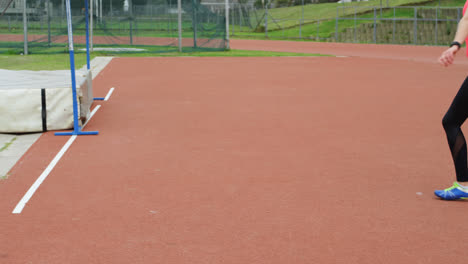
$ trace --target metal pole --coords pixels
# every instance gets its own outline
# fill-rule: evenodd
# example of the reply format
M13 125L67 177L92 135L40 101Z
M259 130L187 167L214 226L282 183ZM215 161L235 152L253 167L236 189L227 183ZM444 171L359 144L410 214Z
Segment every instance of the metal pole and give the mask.
M417 43L417 9L415 6L414 11L414 32L413 36L414 34L414 38L413 42L415 46Z
M193 42L194 48L197 48L197 28L196 5L196 1L194 0L192 0L192 20L193 38ZM229 34L229 31L227 31L227 34ZM228 20L227 23L229 23Z
M237 7L238 23L238 31L241 32L242 32L243 23L244 17L244 11L239 3L238 5L237 3Z
M267 39L268 35L268 0L266 0L265 9L265 36Z
M102 24L102 0L100 0L99 4L100 14L100 21Z
M71 15L70 0L66 1L67 25L68 31L69 49L70 65L71 75L71 79L73 107L74 126L73 132L58 132L54 134L58 136L63 135L97 135L98 133L97 131L93 131L85 132L81 131L81 127L79 123L78 110L77 93L76 88L75 65L74 56L73 39L72 26Z
M231 34L234 35L235 25L235 21L236 23L235 18L236 14L235 12L235 8L233 8L233 12L234 11L232 15L230 16L231 22L230 22L233 26L231 28Z
M130 33L130 45L133 45L133 9L132 0L128 0L129 6L129 17L130 15L129 19Z
M435 45L439 44L438 43L438 11L439 7L437 5L436 10L435 26Z
M93 50L93 22L94 10L93 8L94 4L94 0L89 0L91 1L90 4L90 42L89 44L91 53Z
M177 0L178 8L178 40L179 52L182 52L182 15L181 0Z
M337 7L336 21L335 24L335 42L338 42L338 28L339 12L339 7Z
M394 11L393 14L393 23L392 38L392 42L393 44L395 43L395 39L396 23L396 9L394 6L393 11Z
M373 33L373 40L375 44L377 42L376 33L376 9L374 6L374 18Z
M89 0L85 0L85 13L86 31L86 44L87 62L87 69L90 70L90 55L89 30L89 10L88 12L89 4Z
M26 4L26 0L23 0L24 7L23 8L23 18L24 36L24 52L23 50L24 55L28 55L28 36L27 29L28 31L27 24L27 14L26 10L27 6Z
M382 16L382 0L380 0L380 19Z
M302 38L302 26L304 19L304 0L302 0L301 16L300 26L299 31L299 37Z
M317 25L316 37L316 41L320 40L319 39L319 32L320 20L318 20L316 21Z
M354 19L354 41L356 44L357 40L356 38L357 24L357 9L355 6L354 10L355 8Z
M71 74L72 90L73 98L73 102L74 124L74 131L79 131L80 127L78 121L78 111L76 87L75 69L74 56L73 39L72 26L71 17L70 0L66 0L66 6L67 22L68 28L69 50L70 64Z
M51 43L51 18L50 14L51 10L50 5L50 0L47 0L47 15L48 31L48 47L50 47Z
M225 0L225 4L226 22L226 49L228 50L230 49L230 45L229 40L230 42L229 35L229 0Z

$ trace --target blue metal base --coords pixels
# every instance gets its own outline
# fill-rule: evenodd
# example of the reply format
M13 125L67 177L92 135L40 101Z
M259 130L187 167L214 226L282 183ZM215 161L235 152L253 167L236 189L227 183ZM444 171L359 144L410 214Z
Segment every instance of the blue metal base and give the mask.
M87 132L81 131L75 131L71 132L57 132L53 134L56 136L63 136L80 135L97 135L100 133L97 131L85 131Z
M99 97L95 97L94 100L97 101L104 101L105 99L106 98Z

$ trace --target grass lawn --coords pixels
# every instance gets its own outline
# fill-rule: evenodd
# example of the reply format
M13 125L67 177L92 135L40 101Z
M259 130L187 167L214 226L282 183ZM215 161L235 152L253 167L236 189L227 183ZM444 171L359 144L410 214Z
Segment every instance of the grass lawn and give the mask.
M32 70L36 71L41 70L63 70L70 69L69 58L69 54L63 53L65 54L34 54L25 56L21 55L0 55L0 69L19 70ZM299 53L279 52L257 51L232 50L228 51L204 52L187 52L181 53L177 52L159 53L126 53L117 55L120 57L182 57L186 56L207 57L269 57L292 56L330 56L332 55L317 54ZM75 65L78 70L86 64L86 53L78 53L75 57ZM110 54L99 52L92 52L91 59L97 56L106 56Z
M301 32L302 38L321 39L329 38L334 36L336 28L336 6L343 7L339 9L340 17L347 18L354 18L354 11L358 12L356 18L363 20L357 20L355 25L354 20L339 20L338 27L339 33L347 28L358 27L360 24L373 23L374 12L372 7L379 7L380 0L377 1L356 2L341 4L330 4L308 5L304 7L305 18L303 26L299 27L300 10L300 6L285 8L272 9L268 12L276 19L287 19L288 17L296 20L274 22L270 18L268 22L268 38L273 39L299 38ZM386 8L386 0L382 0L382 10L378 9L376 11L377 18L414 18L414 8L405 8L405 6L418 6L420 11L427 7L433 7L438 6L443 7L463 7L465 0L421 1L390 1L390 7L397 6L394 13L394 8ZM261 39L266 39L264 32L256 32L246 26L232 25L234 34L232 38L242 39L246 38ZM444 19L456 19L456 16L450 17L444 16L443 12L439 12L439 18ZM313 14L316 20L306 20ZM327 8L332 6L333 5L332 12ZM299 9L293 12L292 9ZM263 30L263 23L261 23L262 28ZM322 21L316 22L320 19Z

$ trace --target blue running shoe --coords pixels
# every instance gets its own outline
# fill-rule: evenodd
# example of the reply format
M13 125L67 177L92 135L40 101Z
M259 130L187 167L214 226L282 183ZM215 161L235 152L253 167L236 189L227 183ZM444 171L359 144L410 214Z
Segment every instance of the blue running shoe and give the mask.
M453 186L444 190L436 190L434 191L435 195L444 200L453 200L468 199L468 192L464 191L464 189L456 182L454 182Z

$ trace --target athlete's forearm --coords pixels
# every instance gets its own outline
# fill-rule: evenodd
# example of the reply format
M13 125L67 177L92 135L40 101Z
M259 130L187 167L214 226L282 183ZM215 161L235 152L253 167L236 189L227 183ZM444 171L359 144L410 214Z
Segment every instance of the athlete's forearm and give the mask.
M465 15L464 15L460 21L459 20L457 31L455 36L454 41L458 42L461 44L463 44L465 40L468 36L468 15ZM468 12L466 13L468 14Z

